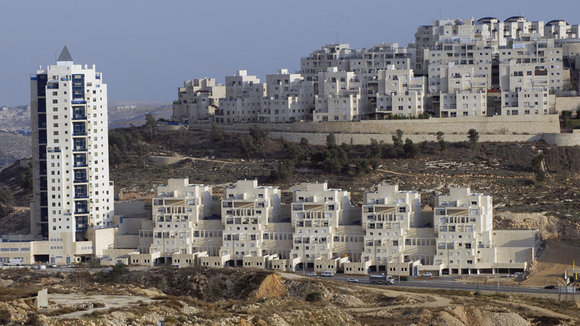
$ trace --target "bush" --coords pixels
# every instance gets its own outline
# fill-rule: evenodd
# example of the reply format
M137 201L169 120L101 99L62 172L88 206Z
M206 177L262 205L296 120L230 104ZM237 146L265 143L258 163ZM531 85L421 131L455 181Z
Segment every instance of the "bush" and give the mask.
M317 302L322 300L322 294L319 292L311 292L307 294L305 300L309 302Z

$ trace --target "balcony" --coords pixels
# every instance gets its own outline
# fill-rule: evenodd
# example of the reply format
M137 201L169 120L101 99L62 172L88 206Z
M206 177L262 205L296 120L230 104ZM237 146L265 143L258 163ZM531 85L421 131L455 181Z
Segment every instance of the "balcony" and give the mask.
M82 152L87 151L87 147L85 146L79 146L77 147L73 147L73 152Z
M86 161L84 162L74 162L74 166L72 167L86 167L88 166Z
M75 193L75 197L73 198L78 199L87 199L89 197L87 193Z
M87 118L86 114L75 114L74 116L73 114L72 120L86 120Z
M72 181L75 183L88 183L88 179L86 177L84 178L76 178Z

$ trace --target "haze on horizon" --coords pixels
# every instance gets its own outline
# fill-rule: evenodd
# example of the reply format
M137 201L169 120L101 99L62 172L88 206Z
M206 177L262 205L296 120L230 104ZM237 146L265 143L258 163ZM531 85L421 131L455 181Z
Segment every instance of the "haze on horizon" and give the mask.
M328 43L348 43L354 48L369 47L382 42L397 42L403 46L414 41L415 28L440 18L478 18L492 16L501 19L520 14L531 20L563 19L572 24L580 23L580 1L551 1L549 6L539 1L492 1L471 2L456 0L429 1L425 0L399 2L396 7L386 1L311 1L297 0L289 2L266 0L236 1L193 1L179 0L167 2L145 0L137 2L105 0L89 2L69 0L49 1L40 1L12 1L2 3L3 18L0 22L3 32L0 36L0 70L2 74L0 89L0 105L13 105L29 104L29 77L40 66L53 65L63 46L67 45L76 64L95 64L109 86L109 101L129 100L133 101L170 103L177 98L177 89L186 79L212 77L223 83L225 75L233 75L237 69L245 69L262 79L281 68L287 68L292 72L299 70L300 58Z

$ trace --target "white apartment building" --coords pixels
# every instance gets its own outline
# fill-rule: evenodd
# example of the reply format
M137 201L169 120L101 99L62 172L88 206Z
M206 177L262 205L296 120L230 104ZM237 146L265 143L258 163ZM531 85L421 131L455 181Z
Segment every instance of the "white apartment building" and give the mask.
M452 273L457 274L465 273L475 269L490 268L496 259L492 233L493 225L493 205L491 196L471 192L469 188L452 188L449 195L440 195L435 197L434 229L437 235L437 243L435 264L443 264L446 269L452 269Z
M226 91L225 98L220 99L220 111L215 115L216 122L224 123L245 122L258 122L258 118L261 108L262 100L266 95L266 85L260 82L260 79L255 76L248 76L247 70L238 70L234 76L225 76Z
M415 191L402 191L395 185L380 184L375 192L365 192L363 207L351 207L349 192L338 189L329 189L326 183L309 183L296 186L291 204L281 205L280 190L275 187L260 186L255 180L238 182L224 189L223 199L209 196L210 187L189 184L187 179L170 179L167 186L158 187L152 206L153 230L140 230L140 234L153 239L139 239L138 244L152 240L149 252L126 249L108 250L109 256L123 257L128 264L152 266L159 263L213 267L236 266L292 271L306 270L343 272L347 274L387 273L391 275L409 276L426 271L441 274L493 273L498 271L504 273L523 270L534 257L535 231L501 231L492 229L493 204L490 196L471 192L469 188L451 188L449 195L436 196L434 211L421 211L421 195ZM133 223L142 228L149 223ZM221 217L215 215L215 211L221 211ZM218 210L207 210L210 205Z
M174 254L189 255L194 255L193 248L201 246L198 239L194 238L194 232L199 230L200 221L209 216L211 211L211 187L202 185L190 184L188 179L169 179L167 185L161 185L157 187L155 196L152 200L152 217L154 222L153 233L153 240L149 251L153 260L158 259L162 262L167 262Z
M339 71L337 67L331 67L325 72L318 73L318 93L315 97L315 109L313 113L313 121L355 121L360 120L365 113L365 102L366 96L363 96L363 92L360 79L352 72Z
M365 192L363 200L365 204L362 207L362 227L365 232L364 243L364 250L361 261L367 263L372 270L379 272L389 272L389 274L408 274L408 262L418 260L423 264L432 264L434 253L432 249L434 245L434 236L431 228L422 228L420 194L415 191L400 191L397 185L380 184L376 192Z
M350 58L352 51L349 44L344 44L341 43L337 44L331 44L325 45L319 50L314 51L307 57L301 58L301 67L300 72L306 81L314 81L316 82L320 72L324 72L331 67L336 67L340 71L351 71L350 66L350 61L346 59Z
M435 81L430 78L430 91L439 91L439 117L456 117L487 116L487 102L488 76L484 73L479 73L475 66L465 65L460 65L456 66L452 61L445 66L439 66L437 72L440 77L434 77ZM429 68L433 68L432 64Z
M450 63L453 63L453 67L458 67L473 68L470 75L486 76L486 85L474 85L474 87L480 88L492 85L492 56L493 52L491 48L487 47L483 41L473 41L465 43L446 43L440 44L430 50L429 68L429 93L436 94L449 88L445 83L446 73Z
M220 98L226 97L226 87L217 83L214 78L202 78L198 79L188 80L184 82L184 86L178 89L178 100L173 102L173 121L184 122L194 122L211 120L215 114L215 111L219 109L219 104Z
M373 76L376 76L380 70L383 70L393 66L397 69L413 69L415 53L410 52L406 47L401 47L396 43L382 43L374 45L372 48L366 49L362 49L353 51L349 59L349 68L359 76L364 79L371 80Z
M44 69L40 68L31 78L31 115L33 147L33 199L31 205L31 236L19 236L19 254L25 263L48 262L55 264L67 264L103 254L101 250L113 242L113 183L109 181L107 101L107 86L103 81L103 76L92 67L74 64L68 49L64 47L55 65L50 65ZM13 259L15 254L11 249L7 251ZM0 255L7 248L1 244ZM29 242L22 243L23 238Z
M288 269L293 270L306 267L312 268L316 271L331 270L335 271L341 264L351 259L360 257L362 238L360 227L352 228L351 215L350 193L339 189L329 189L327 183L309 183L298 187L294 192L291 207L291 221L293 229L293 245L288 262Z
M378 91L376 95L376 107L375 111L377 115L391 114L412 117L423 113L425 104L425 77L415 77L412 69L398 69L394 66L388 66L387 69L378 71Z
M267 88L266 96L263 100L259 117L259 121L264 122L292 122L310 120L312 119L312 112L314 109L314 81L305 81L300 74L290 74L287 69L281 69L275 74L270 74L266 76L267 84Z
M462 42L461 43L469 42L475 38L475 24L473 19L458 19L454 20L448 19L443 20L434 20L431 25L423 25L417 28L415 35L415 45L416 55L415 72L419 75L426 75L428 71L430 56L430 50L440 43Z
M221 257L229 264L233 266L248 266L265 268L266 261L273 258L268 255L276 248L267 247L265 242L269 224L278 219L280 214L280 190L276 187L258 186L257 180L242 180L237 182L232 186L225 188L221 208L221 212L223 227L223 241L220 251Z

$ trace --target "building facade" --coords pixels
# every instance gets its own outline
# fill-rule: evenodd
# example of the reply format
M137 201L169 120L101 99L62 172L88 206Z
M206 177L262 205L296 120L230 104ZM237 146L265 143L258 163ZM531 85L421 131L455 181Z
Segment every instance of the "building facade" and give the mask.
M107 99L107 86L103 81L103 75L92 67L75 64L68 50L65 46L55 64L39 70L30 77L33 168L33 199L31 205L31 236L23 236L28 242L20 250L28 248L24 260L28 263L43 261L58 264L68 264L96 256L113 241L114 213L113 183L109 179ZM100 238L100 244L95 243Z
M523 271L535 256L535 231L510 231L492 230L493 203L490 196L471 192L470 188L451 188L449 195L436 195L434 211L421 211L421 195L415 191L399 190L397 185L378 184L376 191L365 193L362 207L352 207L348 191L328 188L327 183L308 183L295 186L290 204L281 203L280 191L277 187L261 186L254 180L243 180L225 188L221 199L208 195L210 188L206 186L189 185L187 179L170 179L167 186L158 186L152 208L153 228L153 240L149 253L120 249L116 256L128 253L124 262L136 265L176 264L182 266L196 265L210 267L238 266L286 271L330 271L350 274L387 273L391 275L409 276L428 271L437 274L469 274ZM209 197L217 205L222 217L216 217L210 209Z

